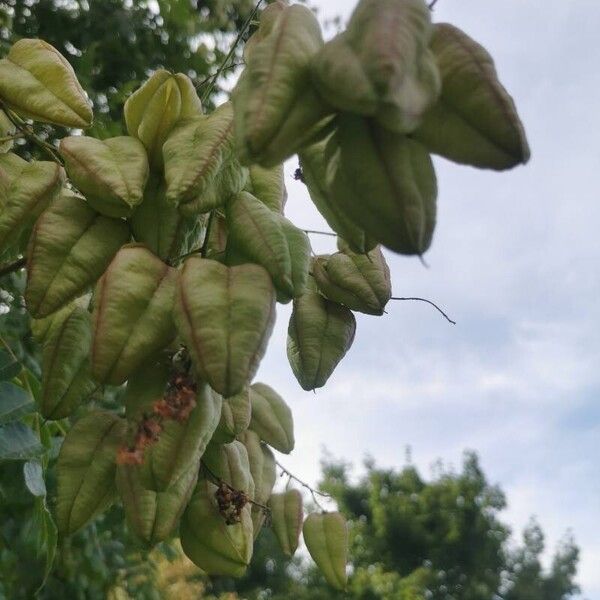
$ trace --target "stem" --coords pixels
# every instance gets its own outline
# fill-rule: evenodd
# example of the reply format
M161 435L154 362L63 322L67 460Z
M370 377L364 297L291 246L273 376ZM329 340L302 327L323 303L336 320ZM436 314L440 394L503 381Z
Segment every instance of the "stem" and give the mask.
M440 307L433 302L427 299L419 297L391 297L390 300L401 301L418 301L427 303L434 307L450 324L456 325L456 321L452 320Z
M7 264L0 266L0 277L10 274L19 270L25 266L27 262L25 256L19 259Z
M13 134L15 135L10 135L2 137L0 137L0 143L2 143L13 140L19 139L24 137L24 135L22 134Z
M315 503L320 510L324 511L316 496L317 495L321 496L325 498L332 499L331 495L327 493L319 491L300 479L292 473L277 460L275 462L277 466L281 469L282 475L287 475L290 480L296 481L299 485L303 487L309 491Z
M438 0L431 0L431 1L428 6L429 9L432 10L433 10Z
M337 234L332 232L328 232L316 230L304 229L302 231L308 234L325 235L323 236L337 237Z
M201 100L203 104L206 102L213 90L217 80L227 66L227 64L234 54L237 47L243 36L250 26L263 0L258 0L258 1L238 34L228 53L215 74L209 78L210 83L209 85L203 94Z

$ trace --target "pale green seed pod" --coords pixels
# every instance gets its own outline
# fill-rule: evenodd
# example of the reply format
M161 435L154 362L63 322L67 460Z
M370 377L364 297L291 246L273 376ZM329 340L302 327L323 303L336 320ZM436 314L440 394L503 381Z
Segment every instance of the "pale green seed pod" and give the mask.
M272 494L269 501L269 506L271 510L271 526L281 549L285 556L292 557L297 549L303 521L303 502L301 493L295 489L291 489L283 493L277 494Z

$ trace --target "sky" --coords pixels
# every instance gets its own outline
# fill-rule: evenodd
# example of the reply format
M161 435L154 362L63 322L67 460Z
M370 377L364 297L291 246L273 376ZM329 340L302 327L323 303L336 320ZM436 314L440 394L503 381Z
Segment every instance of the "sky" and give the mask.
M598 68L600 5L596 0L438 0L433 20L454 22L482 44L494 55L500 78L516 100L532 148L530 164L508 172L480 171L435 158L439 186L437 231L425 267L416 259L387 253L395 295L427 297L442 305L458 324L452 327L425 303L393 302L384 317L359 316L355 343L326 386L315 394L304 392L294 380L285 352L289 306L279 308L277 326L257 378L274 386L290 403L295 417L296 449L281 461L300 477L316 483L324 448L333 456L353 462L358 475L365 455L371 455L381 467L403 466L406 446L411 446L413 460L426 475L437 458L460 469L464 449L476 449L490 482L499 484L507 494L508 508L502 516L518 534L533 514L546 532L549 551L570 528L582 550L578 579L587 600L600 600L600 273L600 195L600 72ZM309 200L305 187L291 178L297 163L287 164L289 198L285 214L302 228L328 229ZM355 0L320 0L321 17L350 14ZM333 242L327 238L312 236L315 252L333 251Z

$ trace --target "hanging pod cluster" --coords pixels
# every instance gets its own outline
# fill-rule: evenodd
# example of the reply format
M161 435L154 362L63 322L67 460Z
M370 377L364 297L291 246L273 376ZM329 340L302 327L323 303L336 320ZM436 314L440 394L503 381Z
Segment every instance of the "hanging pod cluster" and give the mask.
M345 588L348 534L344 518L339 513L310 514L305 520L301 494L294 489L273 493L277 475L275 452L290 453L296 444L291 409L273 388L254 381L273 329L277 303L292 303L286 350L293 373L305 391L323 387L353 343L356 327L355 312L381 316L393 292L382 246L402 254L423 254L431 243L436 220L437 183L430 153L479 168L503 170L527 161L530 152L513 101L499 81L491 56L476 42L452 24L433 24L424 0L360 0L345 30L326 44L314 14L307 7L276 0L267 5L244 49L245 67L229 100L207 115L188 76L158 69L124 104L126 134L102 140L75 133L63 139L49 161L27 161L15 154L12 138L0 144L0 259L26 258L25 299L35 340L41 345L42 373L39 410L45 419L74 419L58 455L56 516L61 535L71 535L116 500L122 502L129 529L147 546L179 534L185 553L208 574L241 576L251 561L254 539L269 522L285 555L294 555L302 529L306 546L332 587ZM92 108L70 65L58 51L41 40L22 39L0 61L0 133L9 139L30 119L80 130L91 126ZM297 153L311 200L338 237L338 251L314 257L306 234L283 215L287 198L282 162ZM108 386L124 386L124 413L86 409Z

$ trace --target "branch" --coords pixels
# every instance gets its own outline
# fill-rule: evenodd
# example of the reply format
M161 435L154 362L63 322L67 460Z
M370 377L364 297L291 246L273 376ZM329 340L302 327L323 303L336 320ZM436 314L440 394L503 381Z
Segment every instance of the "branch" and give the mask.
M434 307L450 324L456 325L456 322L449 317L442 309L433 302L427 299L418 297L391 297L390 300L401 301L418 301L427 303Z
M13 262L5 265L0 266L0 277L10 274L19 270L26 265L26 259L27 258L23 257Z
M328 499L332 499L332 496L329 494L316 489L300 479L292 473L279 462L275 460L276 465L282 470L281 476L286 475L292 480L296 481L299 485L303 487L309 491L315 503L319 508L320 510L324 510L315 495L318 495Z

